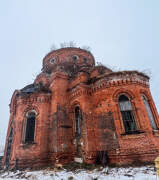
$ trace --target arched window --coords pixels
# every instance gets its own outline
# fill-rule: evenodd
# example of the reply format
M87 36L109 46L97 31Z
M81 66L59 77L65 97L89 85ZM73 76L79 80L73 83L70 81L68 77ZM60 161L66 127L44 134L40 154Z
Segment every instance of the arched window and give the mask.
M75 109L75 134L76 136L80 136L81 134L81 126L82 116L79 106L76 106Z
M158 129L156 123L152 112L148 101L146 97L143 95L142 94L142 98L144 102L145 106L145 108L147 112L150 122L151 125L154 130L157 130Z
M26 117L25 133L25 135L24 139L25 143L34 142L34 138L35 128L35 122L36 116L35 112L29 112Z
M119 104L121 113L124 126L125 130L125 133L130 134L136 133L137 131L137 127L133 111L131 103L127 96L123 95L122 94L119 98Z

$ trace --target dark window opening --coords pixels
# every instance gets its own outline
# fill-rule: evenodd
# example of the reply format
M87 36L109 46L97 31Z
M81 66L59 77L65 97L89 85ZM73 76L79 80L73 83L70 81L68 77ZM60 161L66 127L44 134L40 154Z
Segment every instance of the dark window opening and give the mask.
M156 123L152 112L151 109L150 105L147 99L143 94L142 97L142 98L144 102L146 111L148 115L150 122L151 125L154 130L157 130L158 129Z
M74 61L78 60L80 58L76 55L74 55L73 58Z
M131 103L128 98L127 96L123 95L122 94L119 98L119 104L121 113L124 126L125 130L125 133L128 134L133 134L138 132L137 126L133 111Z
M102 166L106 166L109 162L108 154L107 151L97 151L96 163L99 164L104 165Z
M77 105L75 108L75 132L76 136L80 136L81 134L81 125L82 115L79 107Z
M83 59L85 63L86 62L90 61L86 58Z
M9 166L10 156L11 152L11 148L13 136L13 128L11 128L10 133L8 139L8 143L7 148L6 157L5 164L8 169Z
M54 64L55 60L56 62L55 58L51 58L53 59L50 59L50 63L53 64Z
M35 128L35 120L36 114L33 112L32 112L28 114L27 117L26 123L25 138L25 143L34 142L34 138Z

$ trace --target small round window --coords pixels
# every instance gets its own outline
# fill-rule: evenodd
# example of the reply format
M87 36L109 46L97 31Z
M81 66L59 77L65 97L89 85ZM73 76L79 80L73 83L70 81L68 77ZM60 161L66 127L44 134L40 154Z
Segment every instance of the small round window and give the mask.
M73 58L74 61L78 60L80 58L76 55L74 55Z
M55 58L51 58L50 61L51 65L52 64L57 60Z
M88 62L89 60L89 59L85 57L83 58L84 62Z

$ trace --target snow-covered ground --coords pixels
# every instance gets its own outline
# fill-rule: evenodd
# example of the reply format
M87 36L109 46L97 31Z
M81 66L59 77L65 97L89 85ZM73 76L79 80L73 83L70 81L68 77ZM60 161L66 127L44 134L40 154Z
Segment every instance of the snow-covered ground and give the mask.
M33 180L157 180L157 175L155 171L153 166L147 166L143 167L140 167L136 168L132 167L126 168L107 168L109 167L97 169L91 170L84 170L68 171L64 169L59 171L46 169L45 170L33 171L28 170L24 171L8 172L1 172L0 175L0 180L13 180L17 179L26 180L24 179Z

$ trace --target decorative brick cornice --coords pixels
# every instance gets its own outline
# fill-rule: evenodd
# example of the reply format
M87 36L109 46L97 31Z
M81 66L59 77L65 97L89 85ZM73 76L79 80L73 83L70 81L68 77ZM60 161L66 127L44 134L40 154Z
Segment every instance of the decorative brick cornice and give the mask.
M40 103L50 103L51 99L51 95L49 94L42 94L44 95L35 96L21 97L18 98L17 103L18 104L26 104L24 105L35 103L39 104Z
M126 78L134 79L139 78L145 81L149 81L150 78L148 76L141 72L135 71L123 71L113 72L113 71L111 72L102 74L97 77L98 79L102 79L105 78L109 80L114 79L128 79Z
M101 90L104 89L112 87L120 87L120 88L124 86L125 85L129 85L134 84L139 85L145 87L149 87L149 82L142 79L143 78L137 77L131 77L127 76L123 79L118 78L109 80L108 77L103 77L103 78L98 80L97 82L92 85L85 85L85 89L83 85L81 85L81 84L76 87L75 87L71 90L70 91L70 99L73 99L77 97L82 95L83 94L91 95L96 92ZM83 86L83 88L80 87Z

